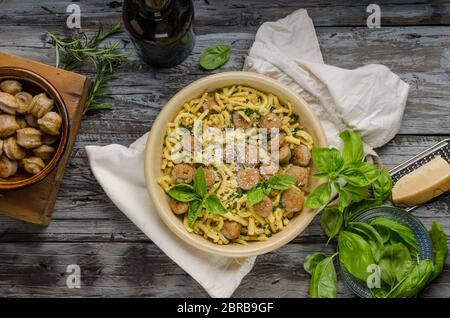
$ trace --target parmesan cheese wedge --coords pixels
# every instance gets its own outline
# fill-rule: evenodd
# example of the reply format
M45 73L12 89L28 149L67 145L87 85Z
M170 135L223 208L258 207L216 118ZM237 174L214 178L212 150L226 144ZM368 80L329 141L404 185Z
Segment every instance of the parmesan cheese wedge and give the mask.
M450 188L450 164L440 156L438 156L423 166L401 178L394 186L392 192L392 199L395 205L400 206L412 206L424 203L441 194L449 190Z

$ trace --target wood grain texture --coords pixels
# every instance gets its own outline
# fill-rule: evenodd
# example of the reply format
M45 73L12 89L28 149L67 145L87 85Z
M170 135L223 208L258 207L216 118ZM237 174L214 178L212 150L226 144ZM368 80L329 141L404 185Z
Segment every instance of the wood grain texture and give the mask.
M393 167L450 135L449 73L450 49L449 3L442 1L429 4L425 1L398 1L396 5L381 1L383 28L375 30L364 27L366 2L344 1L306 1L284 0L273 2L260 0L240 1L209 0L210 6L203 1L196 1L197 42L193 55L180 65L170 70L156 70L142 63L136 56L126 33L116 36L132 63L120 70L110 89L115 98L113 111L89 115L84 119L57 199L53 222L45 228L19 222L6 217L0 217L0 294L7 296L67 296L100 297L123 296L180 297L207 297L200 286L167 257L110 202L90 171L84 147L91 144L104 145L112 143L127 145L149 130L156 115L167 100L186 84L207 74L197 67L200 52L207 46L220 42L233 44L232 58L220 71L241 69L244 56L252 44L257 27L265 21L280 18L301 7L306 7L314 21L325 61L336 66L353 68L369 63L384 63L411 85L409 97L400 134L378 151L387 168ZM306 297L309 278L302 268L303 260L309 252L321 250L331 251L332 247L324 248L325 239L317 218L310 227L290 244L273 253L258 257L255 268L244 280L233 296L242 297ZM0 49L50 64L54 63L54 53L46 35L48 31L69 34L64 28L66 2L23 0L19 6L7 0L0 5ZM121 7L113 7L111 1L81 1L83 30L92 35L100 20L110 24L119 21ZM413 212L428 228L433 220L439 221L450 236L450 195L446 194ZM422 297L450 297L450 262L446 263L443 274L423 293ZM65 288L66 266L73 263L80 264L82 271L82 288L78 290ZM340 284L338 297L352 297L350 291Z

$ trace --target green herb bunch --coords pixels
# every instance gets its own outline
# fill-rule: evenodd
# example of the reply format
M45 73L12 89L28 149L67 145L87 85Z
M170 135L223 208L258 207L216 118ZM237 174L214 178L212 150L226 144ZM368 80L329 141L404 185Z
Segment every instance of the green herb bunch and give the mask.
M195 222L199 214L203 208L209 212L215 214L223 214L227 212L226 208L225 208L217 195L213 192L207 192L206 180L203 167L200 167L196 169L194 176L193 186L183 183L177 184L169 190L169 195L174 199L181 202L189 202L188 221L188 225L192 226Z
M85 33L81 32L71 38L64 38L55 34L49 33L52 43L55 47L56 55L56 67L60 67L63 62L63 68L69 70L73 70L81 67L87 63L93 64L96 74L93 85L86 102L85 113L91 111L106 109L110 109L113 107L104 100L113 97L106 93L108 86L108 81L112 79L114 73L117 68L128 60L126 56L120 53L118 47L118 43L108 43L101 47L100 46L108 37L121 32L121 24L116 24L109 30L105 30L101 24L96 34L89 40Z
M434 222L429 232L433 248L433 260L419 260L418 246L411 228L391 219L378 217L369 224L353 221L363 210L382 205L390 196L392 189L392 179L385 169L377 170L375 166L367 163L362 163L363 155L362 142L356 133L346 130L340 136L344 143L343 153L335 149L313 148L313 160L320 171L314 176L328 178L328 181L319 187L308 197L306 205L310 207L322 207L328 203L332 195L331 187L334 187L339 197L338 203L326 206L322 213L320 221L322 228L329 238L328 243L333 237L338 236L338 253L328 256L321 252L309 254L304 263L304 268L311 276L309 297L336 297L337 289L337 280L333 260L337 254L342 266L354 277L366 283L369 274L368 269L373 263L378 266L381 277L381 287L371 289L373 297L392 298L414 297L432 280L441 273L448 254L446 235L439 224Z

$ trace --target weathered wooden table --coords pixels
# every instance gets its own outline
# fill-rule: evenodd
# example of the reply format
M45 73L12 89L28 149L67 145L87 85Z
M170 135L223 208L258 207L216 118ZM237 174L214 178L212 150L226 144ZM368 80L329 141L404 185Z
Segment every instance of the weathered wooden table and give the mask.
M102 145L113 143L127 145L150 129L156 115L167 100L182 87L207 74L198 67L199 54L207 46L219 43L230 43L234 46L231 60L219 71L240 70L247 50L251 46L256 30L261 23L281 18L299 8L307 8L315 24L325 63L351 69L369 63L380 63L389 67L411 86L402 128L394 139L378 151L387 167L392 167L450 135L450 3L429 4L425 1L403 1L392 6L386 1L377 1L381 8L382 26L379 30L366 27L366 5L349 0L335 1L256 0L244 1L195 0L197 40L193 55L174 69L154 70L137 59L126 32L117 37L131 58L132 63L119 71L110 91L114 96L114 110L85 116L59 195L52 223L46 228L28 224L5 217L0 217L0 296L96 296L101 297L120 296L191 297L207 295L200 286L166 256L111 203L91 173L84 147L91 144ZM55 59L53 48L48 42L47 31L65 33L66 8L70 1L28 0L18 1L2 0L0 4L0 50L52 64ZM291 243L275 252L258 257L255 267L233 295L239 297L306 297L309 278L301 266L308 252L324 249L325 238L316 219L308 229ZM121 20L121 1L75 1L81 6L82 29L90 34L97 28L99 20L109 25ZM448 194L412 212L428 226L436 219L450 236L450 196ZM423 297L450 297L450 265L448 261L442 275L424 291ZM69 289L66 285L68 264L80 264L82 273L80 289ZM351 292L340 283L339 297L352 297Z

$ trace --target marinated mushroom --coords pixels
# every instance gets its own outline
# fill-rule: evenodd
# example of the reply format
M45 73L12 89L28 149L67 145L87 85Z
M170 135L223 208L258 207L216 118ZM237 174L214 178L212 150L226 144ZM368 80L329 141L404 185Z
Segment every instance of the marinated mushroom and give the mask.
M32 95L26 92L22 91L23 92L20 92L15 95L18 106L17 110L16 110L18 114L26 114L29 110L30 104L32 100Z
M239 187L244 190L249 190L258 184L260 180L260 175L257 169L252 168L249 168L241 170L237 173L237 182Z
M17 116L16 119L17 125L18 123L19 129L20 129L28 127L28 125L24 117L20 116Z
M297 165L302 166L308 166L310 162L311 158L311 152L309 148L307 146L303 145L299 145L293 149L293 155L292 162Z
M9 159L14 160L18 160L22 159L26 156L26 152L23 148L18 145L15 137L10 137L4 141L3 145L3 149L5 154Z
M37 122L37 118L34 115L30 114L26 114L24 118L25 118L26 123L31 127L35 128L39 128L39 126Z
M176 182L181 183L191 183L193 179L195 170L194 169L191 165L187 164L176 164L172 171L172 177Z
M22 163L24 168L28 173L32 174L36 174L40 172L45 166L45 164L41 158L37 157L28 157L30 158L26 158L22 159Z
M57 135L53 135L43 134L41 138L42 142L42 144L47 145L51 145L55 143L59 138L59 136Z
M43 132L50 135L59 135L59 131L62 124L62 119L60 115L58 113L54 112L47 112L43 117L38 119L37 122L39 126L42 131Z
M189 203L185 202L181 202L176 200L172 198L170 198L169 201L169 205L174 214L180 215L185 213L188 211L189 207Z
M41 93L41 94L36 95L31 102L29 110L29 112L35 116L35 117L40 118L53 109L54 105L54 100L48 97L45 93Z
M33 150L34 155L46 161L47 161L51 158L53 153L55 152L55 148L51 146L43 144L43 145L40 146L34 149Z
M22 84L19 82L15 80L6 80L0 83L0 89L4 92L14 95L22 91Z
M253 206L254 211L258 214L263 217L268 217L272 212L273 207L273 203L271 199L269 197L265 196L264 197L264 198L258 203Z
M296 178L296 184L300 186L306 186L308 182L308 178L309 172L308 168L293 165L286 170L286 174L292 176Z
M19 106L15 97L15 96L12 95L8 93L2 92L0 92L0 110L8 114L10 114L14 115Z
M15 116L7 114L0 114L0 137L7 137L14 134L20 127L17 122Z
M225 221L224 220L223 225L221 232L227 239L232 240L233 240L239 237L242 227L240 223L233 221Z
M291 188L285 191L284 191L281 197L281 201L283 205L288 212L298 212L302 210L305 199L303 192L295 188Z
M38 130L34 128L24 128L22 129L18 129L17 132L17 143L21 146L27 149L31 149L39 147L42 143L41 139L42 133Z
M0 158L0 177L3 178L8 178L16 174L18 166L17 161L13 160L10 160L6 155L2 155Z

